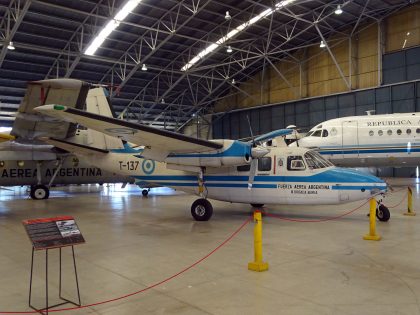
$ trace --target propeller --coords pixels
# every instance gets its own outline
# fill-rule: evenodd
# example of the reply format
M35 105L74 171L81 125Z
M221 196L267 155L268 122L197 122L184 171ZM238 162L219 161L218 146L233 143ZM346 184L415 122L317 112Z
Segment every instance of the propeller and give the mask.
M254 180L257 169L258 162L258 158L260 158L269 153L269 150L265 148L259 147L257 146L250 121L249 117L247 114L247 119L249 126L251 137L250 145L251 147L250 154L251 160L250 165L250 169L248 181L248 189L251 190L253 185Z

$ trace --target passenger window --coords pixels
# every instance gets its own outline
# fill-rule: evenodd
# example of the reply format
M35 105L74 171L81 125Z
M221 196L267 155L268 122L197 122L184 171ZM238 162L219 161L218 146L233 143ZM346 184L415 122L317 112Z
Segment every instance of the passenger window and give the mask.
M302 156L288 156L287 163L287 168L288 170L297 171L305 170L306 169Z
M327 130L323 130L322 133L322 137L328 137L328 131Z
M316 131L311 135L314 137L321 137L322 134L322 130L318 130Z
M382 136L383 135L383 131L381 130L379 130L378 133L379 136Z
M258 159L258 171L270 171L271 169L271 157L265 157Z
M406 132L409 136L411 133L411 129L407 129Z
M246 165L237 166L237 171L239 172L243 172L250 171L250 164L246 164Z
M420 133L420 128L417 128L416 131L417 135L418 134Z
M387 133L388 135L392 135L392 130L388 130Z
M374 131L370 130L369 132L369 136L373 136L374 135Z
M397 132L398 135L401 135L402 132L401 129L398 129Z

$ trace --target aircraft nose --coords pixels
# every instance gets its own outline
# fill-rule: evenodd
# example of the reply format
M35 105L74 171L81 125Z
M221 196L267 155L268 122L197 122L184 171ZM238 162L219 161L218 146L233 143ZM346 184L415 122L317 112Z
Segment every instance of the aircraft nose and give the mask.
M364 173L359 171L347 169L340 169L347 175L349 179L355 187L354 189L360 189L361 192L368 192L372 195L382 192L386 192L387 188L387 183L383 180L373 175Z

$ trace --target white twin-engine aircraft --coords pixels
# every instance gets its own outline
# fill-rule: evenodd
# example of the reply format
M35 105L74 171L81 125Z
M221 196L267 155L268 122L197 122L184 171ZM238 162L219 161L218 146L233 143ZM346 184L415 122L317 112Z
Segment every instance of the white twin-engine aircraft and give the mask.
M193 218L199 221L209 220L213 212L213 208L207 198L230 202L249 203L256 207L265 204L338 204L365 199L386 191L387 186L385 182L374 176L351 170L337 168L313 150L304 148L274 147L262 147L255 144L289 133L290 129L279 130L256 138L250 142L243 142L235 140L203 140L148 126L111 118L109 108L105 112L101 109L98 98L98 105L89 107L91 101L87 102L89 112L58 105L47 105L36 107L37 112L63 120L74 122L89 128L85 137L62 140L50 138L47 142L79 155L95 166L134 177L140 186L144 183L171 187L202 196L192 204L191 211ZM382 204L377 214L379 220L389 220L389 212ZM142 148L133 147L120 139L143 146Z
M354 167L366 166L367 167L393 166L398 167L418 166L420 163L420 113L399 113L397 114L371 115L336 118L321 123L313 128L302 138L291 144L290 146L301 146L311 148L315 148L321 154L336 165Z

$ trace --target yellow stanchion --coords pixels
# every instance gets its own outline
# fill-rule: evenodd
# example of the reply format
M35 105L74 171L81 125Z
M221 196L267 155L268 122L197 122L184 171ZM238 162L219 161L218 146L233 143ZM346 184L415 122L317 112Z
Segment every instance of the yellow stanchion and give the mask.
M412 190L409 186L408 189L408 195L407 212L404 213L404 215L411 216L415 216L416 214L414 210L413 209L413 195Z
M254 228L254 261L248 263L248 269L253 271L257 271L259 272L268 270L268 263L262 261L262 216L261 211L255 211L254 214L255 227Z
M369 216L370 221L369 234L366 235L362 238L365 240L373 240L377 241L381 239L381 236L377 235L376 232L376 213L377 203L375 199L376 198L371 198L370 201L370 218Z

